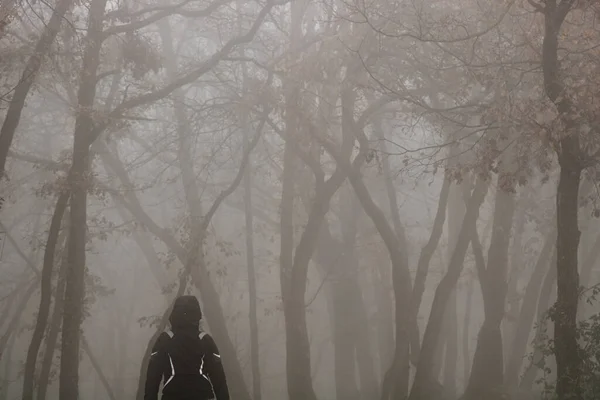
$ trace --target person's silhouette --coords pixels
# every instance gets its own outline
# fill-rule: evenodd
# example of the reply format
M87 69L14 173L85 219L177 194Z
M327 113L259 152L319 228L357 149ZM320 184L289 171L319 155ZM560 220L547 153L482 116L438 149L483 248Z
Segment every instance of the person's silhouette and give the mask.
M199 328L202 315L199 303L195 296L182 296L176 299L169 321L172 328L160 334L152 350L147 371L144 400L157 400L161 381L165 379L162 390L162 400L229 400L229 394L220 355L213 339Z

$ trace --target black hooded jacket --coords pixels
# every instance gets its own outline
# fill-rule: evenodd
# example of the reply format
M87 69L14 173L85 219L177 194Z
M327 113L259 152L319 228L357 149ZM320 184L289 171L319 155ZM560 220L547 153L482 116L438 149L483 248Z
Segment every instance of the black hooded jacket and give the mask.
M147 372L144 400L158 400L160 381L164 379L162 400L230 400L224 371L221 362L221 358L214 340L206 333L200 330L199 323L202 316L198 300L193 296L183 296L176 299L170 318L171 330L161 333L152 350Z

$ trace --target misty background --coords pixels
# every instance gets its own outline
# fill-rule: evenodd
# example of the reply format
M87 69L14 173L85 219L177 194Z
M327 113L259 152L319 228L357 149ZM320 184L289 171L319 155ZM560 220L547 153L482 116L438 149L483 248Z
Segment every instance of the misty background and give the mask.
M1 0L0 11L0 399L143 400L143 384L151 343L167 326L168 308L179 294L197 295L204 313L203 326L219 345L232 399L363 400L593 399L600 395L600 321L597 302L600 247L598 195L600 60L599 5L595 1L573 0L417 1L301 0Z

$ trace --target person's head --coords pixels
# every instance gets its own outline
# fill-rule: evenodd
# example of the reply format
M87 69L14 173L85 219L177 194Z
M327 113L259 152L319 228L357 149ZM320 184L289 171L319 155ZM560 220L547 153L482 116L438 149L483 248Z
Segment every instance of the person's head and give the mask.
M170 316L169 321L173 330L194 329L199 329L200 320L202 319L202 314L199 302L195 296L189 295L185 295L176 299Z

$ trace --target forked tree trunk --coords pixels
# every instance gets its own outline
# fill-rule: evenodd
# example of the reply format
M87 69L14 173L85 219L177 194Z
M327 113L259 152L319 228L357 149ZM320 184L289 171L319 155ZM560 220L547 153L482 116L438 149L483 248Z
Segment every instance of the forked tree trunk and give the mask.
M52 275L54 267L54 257L62 221L67 205L69 197L69 193L65 192L59 195L51 221L44 255L41 279L41 292L39 309L34 330L26 358L23 382L23 400L33 400L35 371L39 349L45 332L51 304L52 280Z
M479 178L467 206L467 210L462 223L456 247L452 255L447 272L442 279L436 290L427 326L425 331L421 349L421 353L413 385L410 394L409 400L427 400L431 399L435 378L432 374L436 348L442 329L446 305L459 279L463 266L465 255L473 234L476 230L476 226L480 207L483 202L487 192L488 184L486 180Z
M484 323L479 332L477 345L474 357L471 375L465 396L466 400L491 399L498 399L502 396L501 389L503 384L504 366L504 356L501 329L501 325L504 315L507 284L508 251L515 206L514 195L502 189L499 184L496 193L491 241L488 253L488 265L485 270L481 270L479 277L483 294L485 315Z

